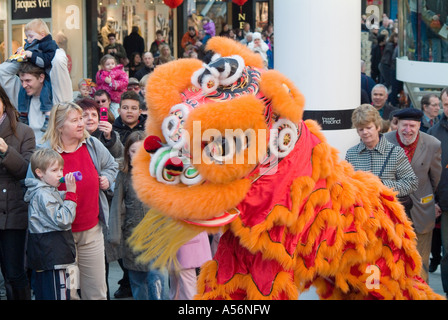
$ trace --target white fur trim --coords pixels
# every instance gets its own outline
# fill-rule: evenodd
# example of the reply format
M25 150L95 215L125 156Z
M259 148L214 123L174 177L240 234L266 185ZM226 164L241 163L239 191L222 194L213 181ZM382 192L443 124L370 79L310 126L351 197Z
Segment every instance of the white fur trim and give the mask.
M204 72L206 69L204 68L206 67L202 68L193 73L191 80L193 85L198 88L201 88L201 84L199 84L198 80L199 78Z
M286 157L293 150L298 139L298 128L294 123L289 120L285 119L279 119L273 126L271 130L271 137L269 143L271 154L281 159ZM287 146L283 144L284 139L287 134L291 135L290 136L290 141ZM279 133L278 128L284 126Z
M169 147L162 147L153 155L151 156L151 160L149 170L151 176L155 178L156 178L156 166L158 162L158 160L162 153L166 151L172 149Z
M245 67L246 67L244 61L240 56L234 55L227 58L235 59L238 63L238 67L234 75L225 79L221 80L221 85L227 86L232 84L238 80L241 76Z
M208 75L207 75L202 78L202 82L203 82L201 87L203 91L204 94L208 94L216 90L218 87L220 83L219 79L210 74ZM210 88L209 89L208 84L209 82L213 82L213 86Z
M213 62L217 60L222 57L221 54L217 53L216 54L215 53L211 59L211 62Z
M192 178L190 177L187 177L186 172L192 168L197 169L195 168L190 164L185 165L185 162L188 162L186 161L184 161L185 168L180 178L182 183L189 186L195 185L200 183L204 180L198 171L198 175Z

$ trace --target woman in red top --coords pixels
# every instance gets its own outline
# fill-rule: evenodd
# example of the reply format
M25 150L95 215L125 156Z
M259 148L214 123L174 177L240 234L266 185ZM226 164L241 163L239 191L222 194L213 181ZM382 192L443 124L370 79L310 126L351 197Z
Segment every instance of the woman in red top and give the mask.
M76 217L72 226L72 230L77 250L77 262L80 272L79 276L82 300L105 300L107 296L107 290L105 274L104 240L102 232L102 226L107 227L109 209L107 199L104 192L108 190L114 182L118 172L118 165L112 156L100 141L89 135L85 128L82 109L74 103L64 103L53 106L49 127L43 139L47 146L59 152L64 160L64 174L68 172L81 171L83 179L77 183L77 189L78 203L76 211ZM70 290L76 294L71 300L79 299L75 290ZM65 186L61 184L60 190L64 190Z

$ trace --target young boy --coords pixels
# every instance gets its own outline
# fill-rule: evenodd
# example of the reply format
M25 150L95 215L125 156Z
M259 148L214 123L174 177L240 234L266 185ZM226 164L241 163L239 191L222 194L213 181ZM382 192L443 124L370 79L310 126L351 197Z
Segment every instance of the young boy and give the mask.
M46 23L40 19L34 19L25 26L25 34L27 38L24 47L26 58L26 60L45 70L46 74L43 87L40 96L41 107L40 109L45 115L45 121L41 131L45 132L48 127L48 122L51 110L53 106L53 99L51 81L49 74L51 69L53 57L54 59L56 51L59 47L52 38L50 31ZM28 125L28 116L31 97L27 95L26 90L22 87L19 94L18 110L20 114L20 121Z
M120 105L118 110L119 116L115 121L113 125L113 130L120 134L120 139L123 145L125 145L127 139L130 134L135 131L144 131L147 117L146 115L142 114L140 96L134 91L126 91L121 97Z
M93 90L94 87L96 87L96 84L91 80L93 79L84 78L79 81L78 86L79 93L77 96L74 100L74 101L79 100L85 98L92 98Z
M63 176L64 161L60 154L53 150L47 149L42 149L35 152L31 158L31 169L36 178L29 178L24 181L28 189L25 195L25 201L29 202L28 217L29 215L27 252L28 266L33 271L34 283L33 289L37 300L69 300L71 287L67 287L67 276L69 272L68 268L74 266L76 254L75 244L71 230L71 225L75 218L77 204L76 185L73 173L69 173L65 177L67 192L59 192L57 188L61 184L60 180Z

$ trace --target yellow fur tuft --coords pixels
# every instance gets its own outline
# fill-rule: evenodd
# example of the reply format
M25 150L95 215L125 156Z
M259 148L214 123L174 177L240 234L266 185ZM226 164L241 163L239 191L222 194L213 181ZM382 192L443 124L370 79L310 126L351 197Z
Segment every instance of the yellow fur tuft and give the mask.
M142 221L135 229L128 241L130 245L135 251L139 253L138 262L145 264L151 263L152 267L161 269L166 268L180 269L178 263L176 256L180 247L205 230L198 227L190 226L182 222L174 220L160 214L154 210L150 210Z

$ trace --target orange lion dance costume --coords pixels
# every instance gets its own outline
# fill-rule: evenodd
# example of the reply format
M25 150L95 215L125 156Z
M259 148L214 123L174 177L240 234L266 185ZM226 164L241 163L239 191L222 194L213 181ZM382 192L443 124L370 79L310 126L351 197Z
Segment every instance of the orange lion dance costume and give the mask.
M158 67L147 82L147 98L149 110L147 129L148 137L136 156L133 165L134 186L139 198L152 208L130 238L131 245L139 252L141 261L150 262L157 268L176 264L176 251L185 243L204 230L210 233L223 232L214 259L203 265L198 281L198 299L298 299L299 294L313 285L321 299L440 299L420 277L421 259L416 249L413 229L393 191L385 186L373 174L354 171L350 164L339 159L338 152L327 143L316 122L302 120L304 98L291 81L278 72L262 70L261 58L240 44L225 38L215 37L209 41L207 49L215 53L208 66L195 59L182 59ZM234 136L226 135L230 129Z

